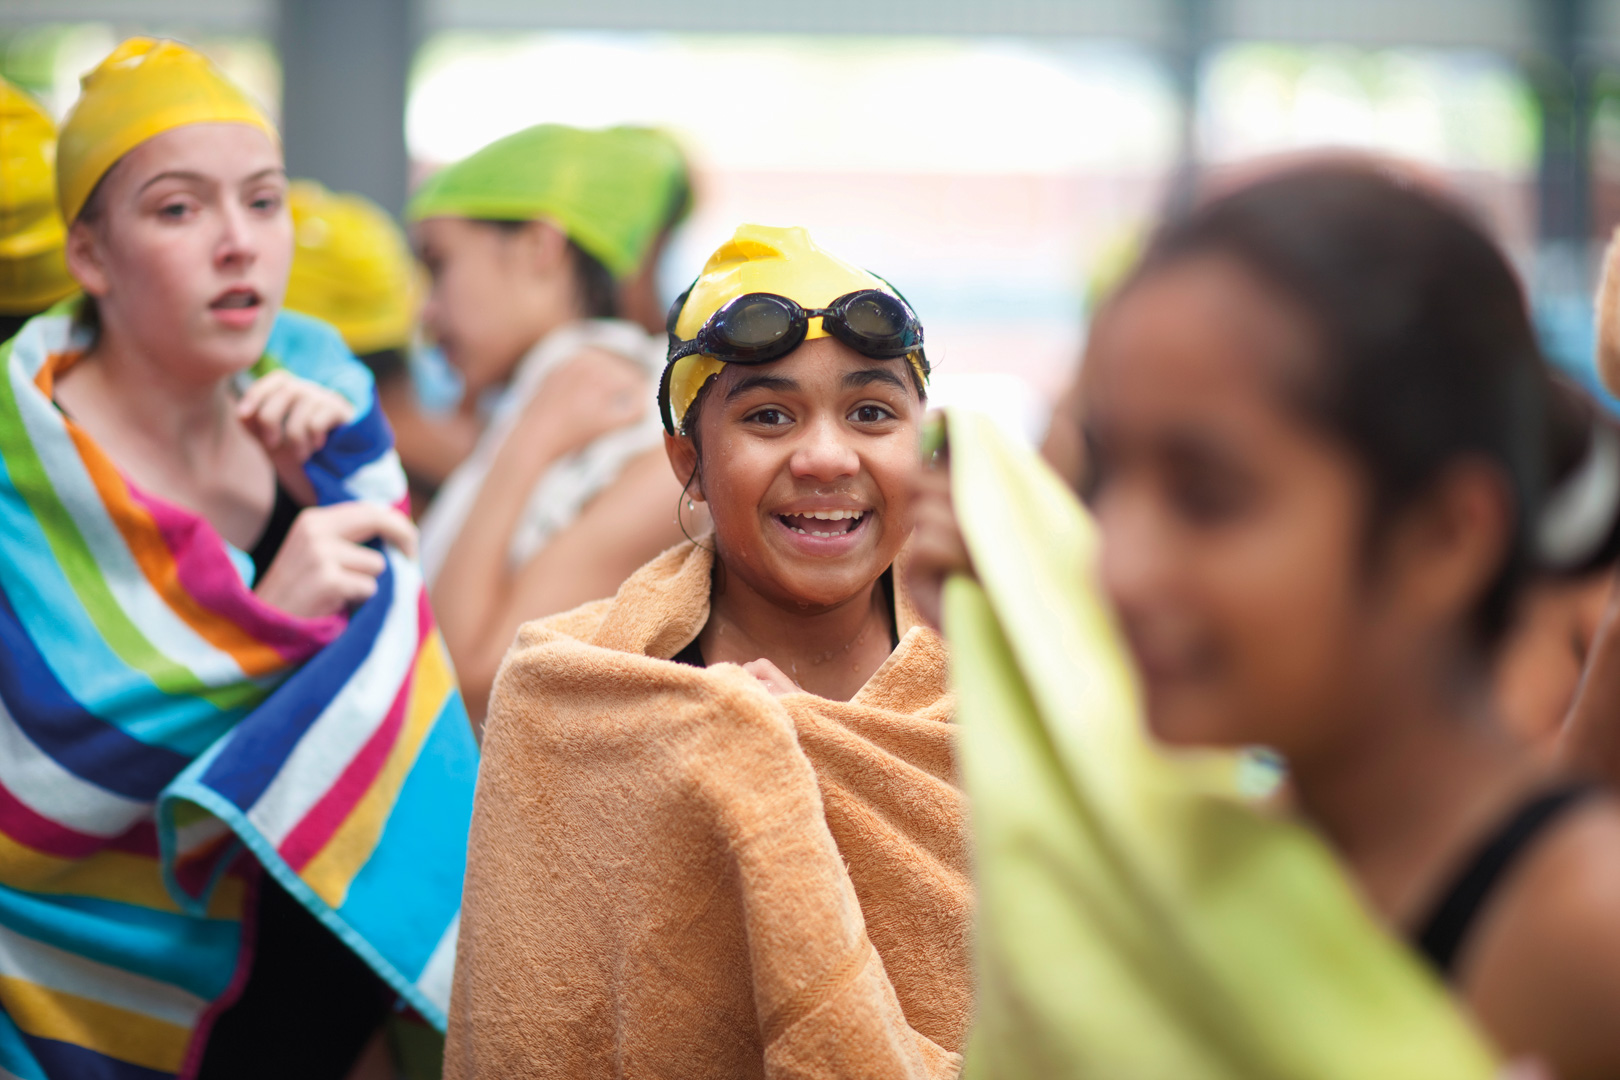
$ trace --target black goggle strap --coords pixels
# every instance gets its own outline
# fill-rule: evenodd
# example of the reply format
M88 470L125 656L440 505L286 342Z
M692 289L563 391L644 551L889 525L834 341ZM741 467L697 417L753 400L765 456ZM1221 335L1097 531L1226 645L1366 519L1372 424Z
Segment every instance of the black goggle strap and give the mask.
M921 322L913 306L900 290L885 278L868 270L871 275L885 285L904 306L912 322L916 324L921 337ZM931 375L931 368L923 348L920 344L913 352L917 359L917 363L925 380ZM908 352L907 356L914 355Z
M666 331L670 336L675 341L675 329L690 294L697 284L698 279L694 279L691 285L681 292L671 305L666 318Z
M676 428L672 414L672 403L670 393L670 384L675 361L671 360L665 367L661 377L658 392L658 403L662 422L666 433L672 436L677 434Z

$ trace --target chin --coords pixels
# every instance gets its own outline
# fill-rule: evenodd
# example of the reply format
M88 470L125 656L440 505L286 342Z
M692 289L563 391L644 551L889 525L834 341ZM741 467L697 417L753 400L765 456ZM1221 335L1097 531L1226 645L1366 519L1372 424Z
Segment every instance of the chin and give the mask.
M1225 709L1214 707L1207 701L1189 700L1195 696L1186 691L1170 690L1146 691L1145 718L1148 730L1160 743L1181 748L1235 748L1251 744L1254 740L1242 731Z

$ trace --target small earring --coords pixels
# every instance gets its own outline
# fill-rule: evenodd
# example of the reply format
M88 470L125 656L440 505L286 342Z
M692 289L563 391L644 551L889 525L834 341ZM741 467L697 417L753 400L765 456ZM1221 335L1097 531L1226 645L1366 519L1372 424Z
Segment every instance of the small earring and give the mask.
M687 508L690 511L695 511L695 506L693 500L689 497L686 502Z

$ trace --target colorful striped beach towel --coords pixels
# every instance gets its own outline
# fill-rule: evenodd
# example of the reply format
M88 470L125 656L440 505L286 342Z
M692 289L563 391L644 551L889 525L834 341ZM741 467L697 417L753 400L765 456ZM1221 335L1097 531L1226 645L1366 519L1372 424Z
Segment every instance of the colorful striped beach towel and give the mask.
M257 600L237 553L203 519L142 492L51 402L51 379L83 346L64 304L31 321L0 353L0 796L0 1078L185 1076L197 1068L210 1022L241 988L248 963L243 917L262 866L433 1024L443 1027L452 970L477 753L444 644L436 631L416 562L390 547L376 594L349 615L312 620L289 617ZM406 485L368 375L329 327L301 316L282 314L254 376L277 364L346 395L359 412L306 466L321 503L360 499L401 505Z

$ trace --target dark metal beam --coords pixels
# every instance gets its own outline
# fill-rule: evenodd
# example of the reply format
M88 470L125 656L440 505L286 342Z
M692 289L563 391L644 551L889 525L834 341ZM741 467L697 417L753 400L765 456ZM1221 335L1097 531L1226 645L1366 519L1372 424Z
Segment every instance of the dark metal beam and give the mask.
M313 178L336 190L360 192L396 215L404 208L408 163L404 126L408 74L419 36L413 0L280 0L277 43L283 66L282 126L289 170L295 177Z
M1591 230L1591 128L1593 63L1584 46L1591 13L1589 0L1542 0L1539 6L1543 46L1539 61L1532 66L1532 81L1536 87L1543 125L1537 185L1539 230L1543 244L1568 244L1584 250Z

